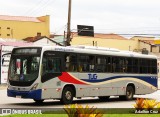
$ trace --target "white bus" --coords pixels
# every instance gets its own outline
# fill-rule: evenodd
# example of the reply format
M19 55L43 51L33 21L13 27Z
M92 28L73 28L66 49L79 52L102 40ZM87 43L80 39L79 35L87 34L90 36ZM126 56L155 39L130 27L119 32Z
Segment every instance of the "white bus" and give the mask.
M69 104L73 102L73 98L92 97L99 97L100 100L105 100L112 96L118 96L124 99L129 100L133 99L133 95L144 94L152 93L157 90L157 83L158 79L157 74L157 60L156 56L150 55L146 55L128 51L121 51L117 49L103 48L82 46L72 47L50 46L36 46L32 47L26 47L14 48L12 52L11 57L9 68L8 79L8 84L7 95L10 97L28 98L33 100L38 103L41 103L45 100L50 99L58 99L65 104Z

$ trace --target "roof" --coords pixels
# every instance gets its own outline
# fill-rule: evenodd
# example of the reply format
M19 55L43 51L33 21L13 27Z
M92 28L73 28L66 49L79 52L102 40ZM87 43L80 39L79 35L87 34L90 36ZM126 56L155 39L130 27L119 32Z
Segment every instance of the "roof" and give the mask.
M32 44L33 43L20 42L16 41L18 42L0 42L0 45L12 46L16 46L20 47L25 46L31 46Z
M0 15L0 20L11 21L22 21L35 22L43 22L36 17L34 17L20 16L12 16L4 15Z
M124 37L117 34L112 33L108 34L95 33L94 37L97 38L111 39L116 39L125 40L128 39Z
M130 39L134 39L145 40L154 40L155 38L156 37L146 36L134 36Z
M125 51L112 49L106 48L107 49L103 48L95 47L87 48L89 47L85 48L81 48L81 47L79 48L71 46L63 47L65 46L50 46L46 45L48 46L40 46L38 47L43 47L43 49L44 51L49 50L63 52L67 52L80 53L89 54L87 53L92 54L101 55L105 55L118 56L131 57L135 56L133 57L144 58L154 58L156 59L157 57L153 55L147 55L134 52L130 51Z
M128 39L124 37L117 34L112 33L106 34L98 33L94 33L94 38L108 39L115 39L124 40L128 40ZM74 35L78 36L77 33L73 33L73 37ZM89 37L87 36L82 36L85 37Z
M154 42L154 40L140 40L138 41L143 42L150 45L155 45Z
M29 42L35 42L44 38L46 38L54 43L56 43L56 45L58 45L63 46L59 43L58 43L55 41L45 36L37 36L33 37L28 37L22 40Z

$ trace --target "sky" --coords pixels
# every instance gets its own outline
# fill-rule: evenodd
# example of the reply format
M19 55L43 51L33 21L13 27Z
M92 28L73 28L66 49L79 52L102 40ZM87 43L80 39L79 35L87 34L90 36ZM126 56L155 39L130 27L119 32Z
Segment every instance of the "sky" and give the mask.
M160 0L72 0L72 6L71 25L71 29L72 31L76 31L77 27L77 25L85 25L94 26L94 32L97 33L107 33L130 34L151 34L153 35L158 34L159 38L160 36ZM64 31L66 31L68 14L68 1L70 0L0 0L0 15L23 16L35 17L47 15L50 15L50 32L56 34L63 34Z

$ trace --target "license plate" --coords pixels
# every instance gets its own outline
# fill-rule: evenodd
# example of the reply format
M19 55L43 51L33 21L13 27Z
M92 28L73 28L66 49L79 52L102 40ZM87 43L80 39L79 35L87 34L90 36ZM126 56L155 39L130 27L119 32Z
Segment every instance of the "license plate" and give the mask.
M21 96L16 96L16 98L21 98Z

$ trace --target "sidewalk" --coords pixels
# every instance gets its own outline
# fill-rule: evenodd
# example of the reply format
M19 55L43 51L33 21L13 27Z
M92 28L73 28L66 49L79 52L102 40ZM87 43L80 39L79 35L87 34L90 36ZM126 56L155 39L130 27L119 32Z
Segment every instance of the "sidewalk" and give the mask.
M0 90L7 89L7 84L0 84Z

